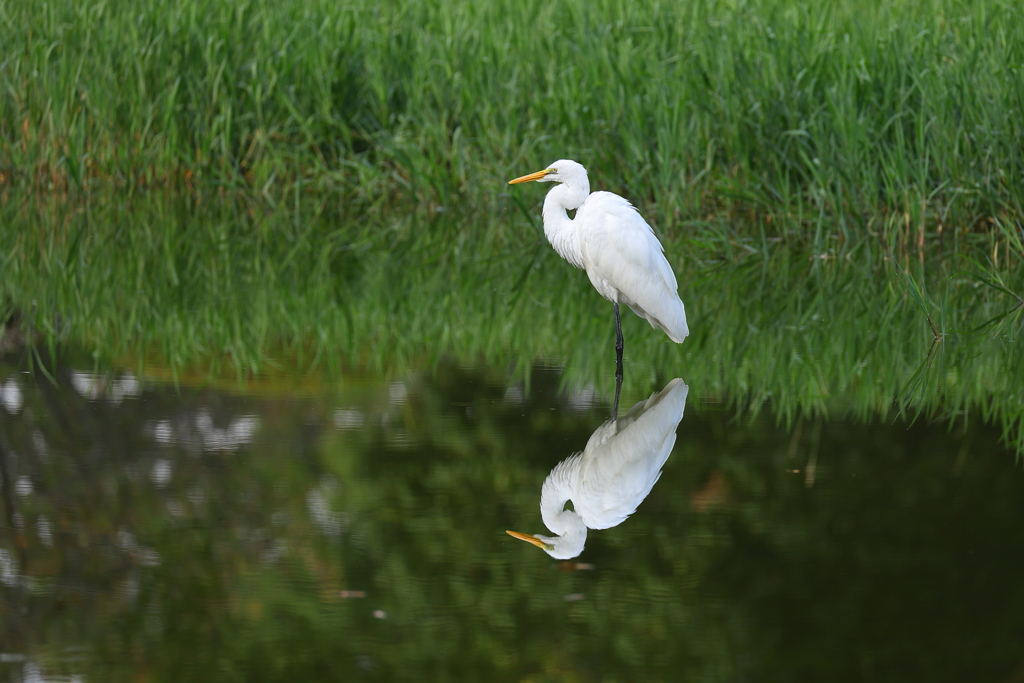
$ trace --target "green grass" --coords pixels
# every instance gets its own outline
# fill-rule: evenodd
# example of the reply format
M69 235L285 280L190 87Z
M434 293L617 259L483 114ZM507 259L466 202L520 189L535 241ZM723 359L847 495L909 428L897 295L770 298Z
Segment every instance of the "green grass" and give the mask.
M512 377L522 377L537 360L566 367L566 381L591 383L610 394L614 359L611 305L594 292L585 275L558 258L535 226L510 208L488 224L471 215L409 213L389 222L343 222L344 207L301 194L293 210L271 212L244 200L183 202L156 194L83 206L11 196L0 212L7 229L0 234L1 301L20 314L41 358L61 347L84 349L102 369L117 366L175 375L228 376L236 381L265 375L322 376L329 383L360 375L391 376L431 368L442 362L512 369ZM982 414L1003 422L1008 440L1024 451L1021 336L1024 284L1019 259L1006 263L1005 243L993 234L975 237L972 244L931 248L922 255L886 253L868 245L819 253L800 251L778 238L745 237L723 223L687 223L686 238L667 237L665 249L678 275L693 334L678 346L631 314L624 316L626 394L649 392L649 386L681 375L698 395L732 403L742 412L757 412L766 400L786 419L825 414L887 415L893 411L936 416ZM996 268L991 256L1002 253L1002 266Z
M683 221L714 216L772 221L773 229L820 241L828 233L849 241L877 235L912 248L920 240L977 229L992 230L1019 248L1024 201L1024 13L1018 3L990 0L937 0L805 3L782 0L686 2L587 0L499 0L495 2L323 0L281 3L264 0L89 0L74 3L0 2L0 175L9 186L78 191L110 187L220 187L284 202L298 189L336 192L352 216L401 205L495 208L505 180L567 155L589 166L596 187L625 193L667 235L679 231Z

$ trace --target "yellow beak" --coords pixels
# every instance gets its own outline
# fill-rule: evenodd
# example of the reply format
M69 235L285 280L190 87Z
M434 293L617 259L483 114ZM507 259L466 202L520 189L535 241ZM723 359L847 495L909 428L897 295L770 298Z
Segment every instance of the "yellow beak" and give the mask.
M506 533L515 538L529 543L545 550L551 550L551 546L545 543L537 537L513 531L507 530Z
M508 184L516 184L531 181L539 180L549 174L554 172L554 169L547 169L519 177L509 181Z

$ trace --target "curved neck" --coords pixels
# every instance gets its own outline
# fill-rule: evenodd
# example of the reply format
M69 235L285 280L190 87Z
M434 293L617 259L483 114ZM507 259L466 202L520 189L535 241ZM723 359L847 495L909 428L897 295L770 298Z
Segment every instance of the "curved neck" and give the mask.
M576 454L559 463L551 472L542 485L540 508L545 526L557 536L549 540L554 548L549 554L558 559L568 559L578 556L583 550L587 533L587 527L582 518L574 511L564 509L565 504L572 498L581 462L582 454Z
M558 184L549 191L545 199L543 209L543 221L545 236L558 254L578 268L583 268L582 251L579 238L576 232L573 220L568 217L566 211L576 209L583 204L589 194L589 183L584 179L583 183L574 185Z

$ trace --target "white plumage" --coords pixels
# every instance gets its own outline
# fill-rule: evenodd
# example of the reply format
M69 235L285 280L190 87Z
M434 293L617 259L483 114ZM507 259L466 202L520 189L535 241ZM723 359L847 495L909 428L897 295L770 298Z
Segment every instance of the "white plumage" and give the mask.
M587 172L583 166L573 160L560 160L551 164L547 169L511 180L510 184L532 181L560 183L547 192L543 209L543 224L546 237L557 253L572 264L585 269L593 285L601 295L615 304L618 350L621 361L621 328L618 317L618 303L625 304L654 327L663 331L678 344L689 334L684 307L679 295L676 278L664 255L662 246L648 224L627 200L610 192L591 192ZM576 210L575 219L568 218L567 210Z
M620 418L605 422L592 435L583 451L567 458L554 467L542 485L540 508L544 524L555 536L529 535L511 531L506 533L540 547L557 560L577 557L583 550L588 529L606 529L622 523L649 494L674 446L677 427L683 415L689 387L679 378L673 380L661 391L638 403ZM573 510L564 510L566 501L572 501Z

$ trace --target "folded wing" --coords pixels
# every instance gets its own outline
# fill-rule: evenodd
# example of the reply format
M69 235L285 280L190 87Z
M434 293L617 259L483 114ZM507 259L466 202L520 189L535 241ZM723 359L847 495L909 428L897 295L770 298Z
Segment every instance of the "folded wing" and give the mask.
M584 266L595 288L607 299L626 304L638 315L648 320L652 327L665 331L672 340L680 343L688 334L684 307L678 295L676 278L652 229L628 201L612 193L597 192L590 195L579 211L574 222L580 226L580 237Z

